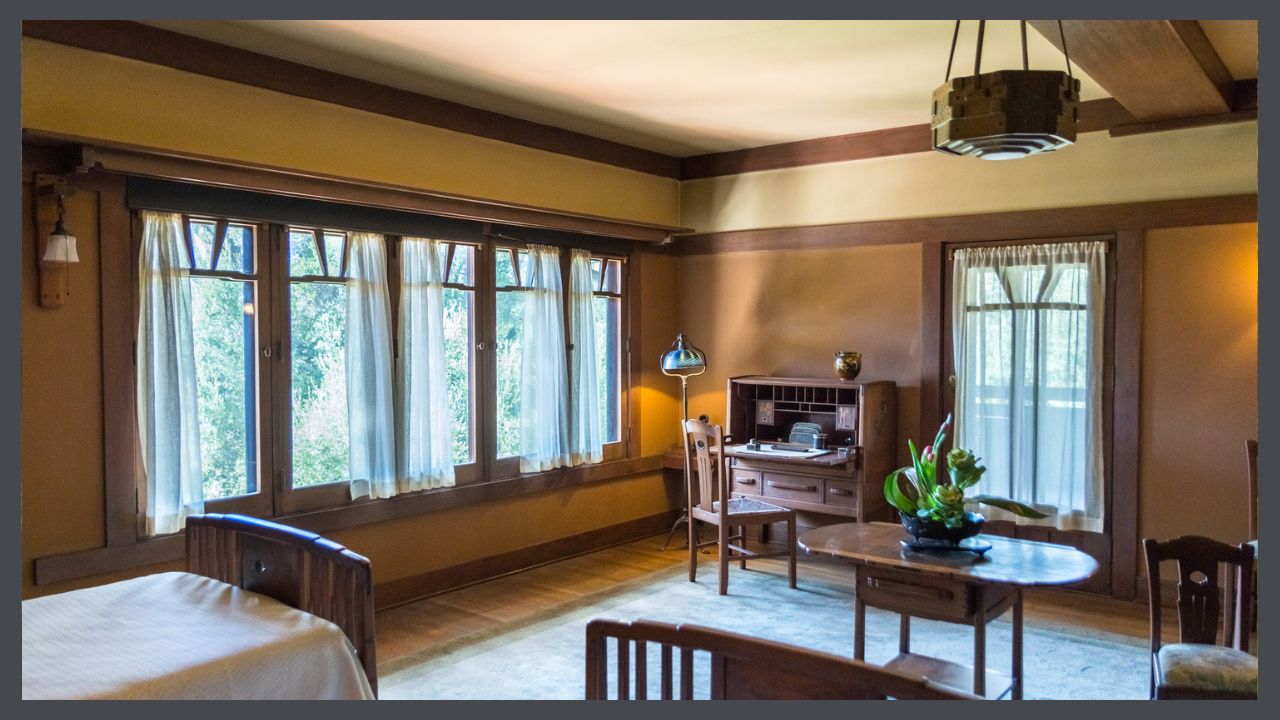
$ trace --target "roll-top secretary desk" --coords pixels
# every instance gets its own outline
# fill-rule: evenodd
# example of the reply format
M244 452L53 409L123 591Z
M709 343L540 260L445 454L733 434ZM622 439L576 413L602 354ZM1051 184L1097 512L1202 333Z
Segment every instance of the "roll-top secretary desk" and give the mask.
M896 466L896 390L894 382L867 382L762 376L742 376L728 379L726 424L731 444L726 450L733 494L757 495L774 504L802 511L851 518L861 521L889 519L888 506L883 497L883 480ZM830 452L812 457L794 457L747 451L743 444L754 438L761 443L786 442L797 422L820 426Z

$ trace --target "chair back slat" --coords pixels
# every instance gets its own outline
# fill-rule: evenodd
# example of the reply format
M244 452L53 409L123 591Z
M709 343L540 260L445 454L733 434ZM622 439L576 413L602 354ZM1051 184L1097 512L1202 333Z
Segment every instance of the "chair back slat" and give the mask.
M1258 441L1250 438L1246 443L1246 454L1249 486L1248 490L1249 508L1249 539L1257 539L1258 535L1257 512L1258 486Z
M667 643L661 643L661 700L673 700L673 667L672 646Z
M723 469L723 435L720 426L702 422L698 420L685 420L682 425L686 438L686 477L691 486L691 490L696 490L696 497L691 500L692 504L708 512L713 512L713 502L719 499L721 494L719 486Z
M629 698L629 687L630 671L629 667L630 649L630 642L624 638L618 638L616 645L617 655L616 665L617 673L617 690L619 699L625 700Z
M681 662L680 673L680 700L693 700L693 649L681 646L680 653Z
M635 696L637 700L648 700L647 656L647 641L643 640L637 640L635 646L635 661L636 665L635 674L636 682Z

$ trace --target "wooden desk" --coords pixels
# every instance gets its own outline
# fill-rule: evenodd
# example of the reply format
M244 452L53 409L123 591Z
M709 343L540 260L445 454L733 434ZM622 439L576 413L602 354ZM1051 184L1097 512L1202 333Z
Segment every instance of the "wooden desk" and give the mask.
M855 523L826 526L800 535L798 545L807 552L841 558L855 564L855 659L865 660L865 609L867 605L900 613L899 655L885 665L976 694L998 699L1009 691L1013 699L1022 699L1022 587L1059 586L1082 582L1098 570L1098 563L1087 554L1070 547L1034 541L982 535L993 546L983 558L967 552L916 552L903 548L899 541L908 536L900 525L884 523ZM974 632L974 663L972 667L910 652L910 616L972 625ZM985 659L985 626L1008 609L1013 608L1011 677L987 669Z

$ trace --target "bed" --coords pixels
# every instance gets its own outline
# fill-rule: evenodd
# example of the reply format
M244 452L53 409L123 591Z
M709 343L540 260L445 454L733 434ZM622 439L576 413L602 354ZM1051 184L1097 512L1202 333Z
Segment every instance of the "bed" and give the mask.
M368 559L318 535L270 522L235 515L205 515L188 518L186 572L161 573L23 602L23 699L374 699L377 687L371 568Z

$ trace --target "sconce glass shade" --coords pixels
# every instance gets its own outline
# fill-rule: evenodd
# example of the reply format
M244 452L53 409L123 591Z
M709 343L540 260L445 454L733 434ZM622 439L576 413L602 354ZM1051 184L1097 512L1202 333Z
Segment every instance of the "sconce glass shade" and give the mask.
M661 370L665 375L687 377L699 375L706 371L705 354L688 342L683 333L679 333L677 338L671 349L661 357Z
M76 237L68 232L61 220L59 220L53 232L49 237L45 252L42 261L71 264L79 262L76 246Z

